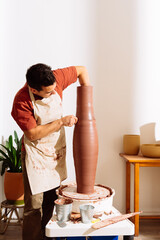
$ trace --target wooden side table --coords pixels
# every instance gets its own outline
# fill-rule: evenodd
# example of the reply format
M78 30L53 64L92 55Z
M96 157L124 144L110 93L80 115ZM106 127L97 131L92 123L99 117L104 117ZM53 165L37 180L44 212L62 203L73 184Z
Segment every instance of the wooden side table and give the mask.
M16 224L18 224L22 226L22 220L19 215L18 210L18 209L23 208L24 208L24 205L15 205L11 204L6 200L2 202L1 201L0 210L0 226L3 220L4 224L3 229L0 229L0 234L4 234L7 229L10 222L12 218L13 213L15 213L15 214L17 218L16 220L17 220ZM4 213L2 213L3 211L4 209Z
M139 211L139 168L142 167L160 167L160 158L151 158L145 157L138 155L126 155L122 153L120 153L120 156L124 158L126 162L126 213L129 213L130 211L130 191L131 175L130 170L131 172L131 164L135 165L134 166L134 210L135 212ZM141 216L137 215L134 217L135 229L135 236L138 236L139 234L139 218L151 219L155 219L160 218L160 216Z

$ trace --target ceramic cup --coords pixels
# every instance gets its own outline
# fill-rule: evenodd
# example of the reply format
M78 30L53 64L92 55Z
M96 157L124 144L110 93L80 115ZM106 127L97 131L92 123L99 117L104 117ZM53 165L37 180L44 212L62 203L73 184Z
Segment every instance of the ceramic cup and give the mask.
M69 199L57 199L56 201L55 199L55 204L56 210L57 220L61 222L65 222L69 220L70 220L70 216L72 211L72 206L73 200Z
M140 145L140 135L124 135L123 138L123 150L125 154L132 155L137 155L139 153Z
M79 209L80 208L81 221L86 224L91 222L92 218L93 218L94 210L95 207L91 205L80 205Z

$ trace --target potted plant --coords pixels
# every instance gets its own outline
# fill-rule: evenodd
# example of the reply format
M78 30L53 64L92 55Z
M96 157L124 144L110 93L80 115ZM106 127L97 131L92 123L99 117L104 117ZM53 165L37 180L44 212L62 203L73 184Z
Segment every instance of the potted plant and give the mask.
M24 190L22 172L21 156L21 152L22 138L20 140L15 130L14 133L14 140L13 142L13 137L11 134L9 137L5 144L6 145L0 144L1 147L0 152L0 161L2 161L2 164L1 175L5 174L4 177L4 191L6 198L10 203L15 204L23 204L24 202ZM15 147L14 145L15 142Z

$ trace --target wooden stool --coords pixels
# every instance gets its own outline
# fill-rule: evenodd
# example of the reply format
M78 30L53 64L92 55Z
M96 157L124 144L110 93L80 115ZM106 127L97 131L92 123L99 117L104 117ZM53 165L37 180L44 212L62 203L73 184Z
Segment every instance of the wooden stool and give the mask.
M22 220L19 216L19 211L18 213L17 209L24 208L24 205L14 205L10 203L6 200L2 202L1 201L0 211L0 225L2 225L1 223L3 222L5 223L2 230L1 228L0 230L0 234L4 234L7 229L9 224L12 219L12 216L15 211L15 213L17 222L16 223L17 225L21 225L22 227ZM4 213L2 213L2 212L4 208Z

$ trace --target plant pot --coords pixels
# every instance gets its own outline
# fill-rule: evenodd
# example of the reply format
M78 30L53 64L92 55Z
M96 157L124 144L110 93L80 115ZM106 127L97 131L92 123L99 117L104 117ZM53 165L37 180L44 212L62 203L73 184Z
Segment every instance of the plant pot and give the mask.
M7 199L9 203L17 205L24 204L24 192L23 177L22 173L18 173L8 172L6 170L4 178L4 191L6 198Z
M96 126L96 122L94 117L93 108L93 101L92 97L93 93L93 86L81 86L77 88L77 109L76 116L78 117L78 121L74 128L73 141L73 152L75 169L76 175L77 189L77 193L90 194L94 192L94 188L96 172L97 163L98 155L98 138Z
M140 135L124 135L123 138L123 149L125 154L132 155L137 155L139 153L140 145Z

